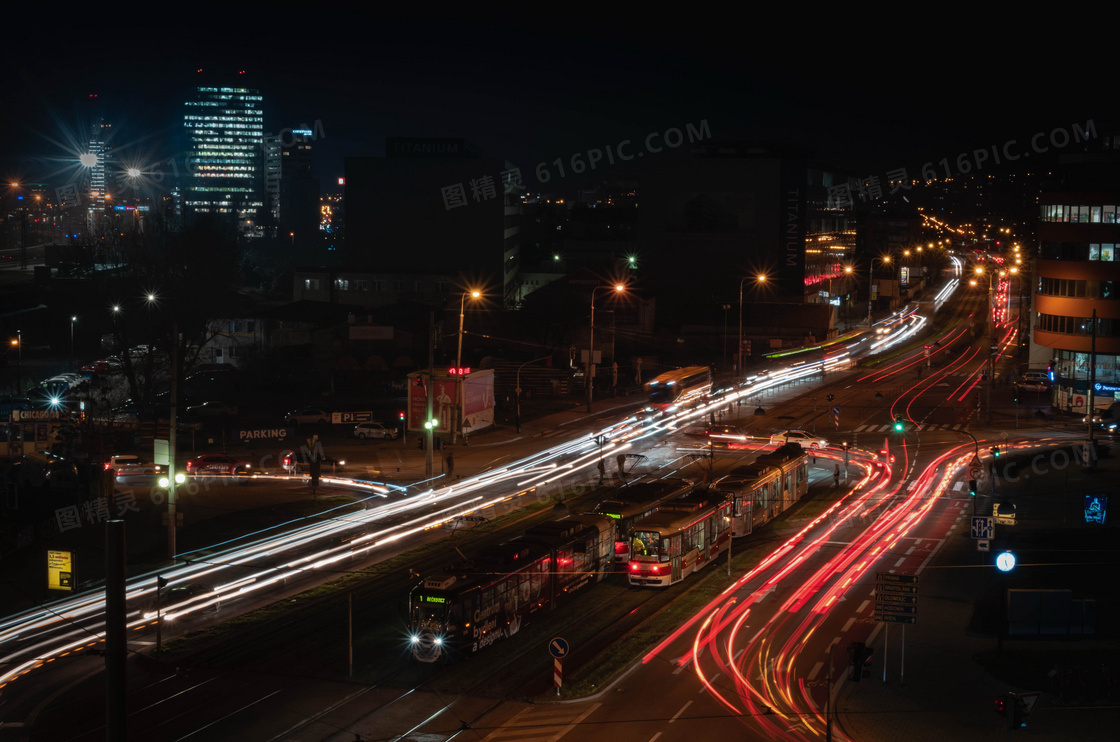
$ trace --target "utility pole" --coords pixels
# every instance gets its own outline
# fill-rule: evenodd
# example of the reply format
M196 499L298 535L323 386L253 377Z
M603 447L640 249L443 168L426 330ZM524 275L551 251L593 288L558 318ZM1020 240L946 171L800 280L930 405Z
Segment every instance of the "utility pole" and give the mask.
M434 368L434 340L435 334L434 311L431 310L429 328L429 356L426 416L425 425L427 431L426 440L426 450L425 473L427 480L433 476L433 464L434 430L430 423L433 418Z

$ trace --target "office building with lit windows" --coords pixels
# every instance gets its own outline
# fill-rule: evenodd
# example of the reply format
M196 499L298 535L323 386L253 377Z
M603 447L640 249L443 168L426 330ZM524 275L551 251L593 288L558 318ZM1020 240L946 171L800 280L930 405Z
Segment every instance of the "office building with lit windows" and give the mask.
M92 125L87 152L79 158L86 170L86 197L88 201L86 231L90 236L95 237L101 232L106 212L107 182L107 170L110 164L111 150L109 142L111 125L100 120Z
M1094 407L1107 406L1120 394L1120 252L1120 135L1106 135L1092 142L1093 150L1063 156L1053 182L1045 183L1040 197L1039 252L1036 269L1035 305L1032 312L1031 365L1036 368L1052 367L1054 372L1053 403L1061 410L1080 414L1087 410L1092 385Z
M192 99L186 101L183 121L187 143L187 166L189 171L183 193L183 215L187 220L204 213L224 215L237 220L239 234L248 238L262 235L260 220L264 204L263 120L262 97L257 90L239 87L196 86Z

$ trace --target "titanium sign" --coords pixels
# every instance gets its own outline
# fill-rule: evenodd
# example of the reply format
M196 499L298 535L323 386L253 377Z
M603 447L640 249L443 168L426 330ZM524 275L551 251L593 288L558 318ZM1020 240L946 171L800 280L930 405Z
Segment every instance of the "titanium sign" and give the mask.
M68 592L73 590L73 559L72 552L56 550L47 550L48 589Z

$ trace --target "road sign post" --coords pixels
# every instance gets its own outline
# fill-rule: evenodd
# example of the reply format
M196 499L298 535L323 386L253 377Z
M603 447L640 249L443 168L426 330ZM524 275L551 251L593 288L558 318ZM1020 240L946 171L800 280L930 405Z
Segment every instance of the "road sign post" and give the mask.
M554 683L556 690L556 694L559 695L562 682L562 660L568 653L570 648L568 643L563 637L554 637L549 643L549 652L554 659Z

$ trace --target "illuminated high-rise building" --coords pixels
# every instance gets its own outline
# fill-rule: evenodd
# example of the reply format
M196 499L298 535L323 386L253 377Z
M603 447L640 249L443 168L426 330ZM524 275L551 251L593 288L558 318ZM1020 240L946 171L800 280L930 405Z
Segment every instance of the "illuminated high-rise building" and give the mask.
M94 236L100 233L106 205L107 170L111 154L109 142L111 126L101 119L92 125L87 152L79 159L86 169L86 196L88 202L86 230L89 235Z
M261 236L260 216L264 207L263 124L262 97L257 90L247 88L199 86L194 89L194 98L186 102L184 121L188 147L187 162L189 173L183 196L183 214L186 219L205 213L226 215L237 220L239 234L248 237Z

